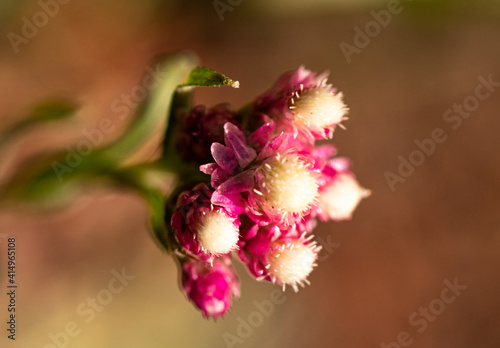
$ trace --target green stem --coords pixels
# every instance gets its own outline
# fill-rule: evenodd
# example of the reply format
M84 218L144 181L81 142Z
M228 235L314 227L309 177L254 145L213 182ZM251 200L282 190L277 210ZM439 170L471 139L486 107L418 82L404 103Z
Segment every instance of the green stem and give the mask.
M153 162L153 164L143 164L115 170L109 173L109 177L119 186L124 186L133 190L145 199L149 206L152 237L162 249L168 253L171 253L179 247L172 231L167 228L168 223L165 220L166 202L169 194L165 195L160 188L155 186L158 180L151 180L151 176L166 175L177 177L176 173L171 169Z
M111 159L116 162L120 162L132 154L136 150L148 140L155 129L164 129L168 123L169 113L172 101L171 97L179 85L185 81L190 71L196 64L196 60L194 56L187 54L179 54L165 61L157 71L159 71L155 77L161 79L158 87L152 91L150 96L141 105L137 112L138 117L135 118L129 130L120 138L114 143L103 150L104 156Z

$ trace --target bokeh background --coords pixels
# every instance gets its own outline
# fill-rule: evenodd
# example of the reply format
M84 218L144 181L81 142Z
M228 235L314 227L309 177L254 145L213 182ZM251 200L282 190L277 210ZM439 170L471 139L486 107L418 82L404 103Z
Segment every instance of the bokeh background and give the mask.
M350 157L359 181L374 193L360 205L351 222L321 224L315 235L334 246L324 248L318 268L310 276L311 285L296 293L285 291L285 300L237 342L229 346L223 338L241 332L241 322L256 316L256 301L270 300L275 286L253 281L241 266L237 265L242 281L242 298L234 303L231 312L218 322L206 321L180 293L175 263L158 249L148 233L146 204L134 194L98 187L86 193L69 210L48 214L4 208L0 213L0 249L2 289L0 299L0 347L53 347L50 335L64 331L68 323L76 322L78 334L58 346L76 347L380 347L396 340L402 331L408 332L410 347L500 347L500 136L500 90L495 90L456 130L442 119L445 111L474 93L480 76L500 82L500 2L455 0L401 1L402 11L348 62L339 45L343 42L354 45L355 27L363 28L374 19L371 13L388 7L386 0L236 1L220 18L212 1L111 0L104 2L73 0L59 6L58 12L27 43L19 44L17 54L7 36L11 31L20 35L24 16L29 20L42 8L37 1L1 1L0 6L0 128L22 119L36 103L55 96L66 97L82 105L74 119L32 131L15 141L0 160L1 181L16 173L19 162L48 150L59 149L85 138L81 131L95 129L102 117L112 118L117 127L104 141L114 140L131 120L122 121L109 105L139 84L145 70L155 55L182 50L195 51L204 65L240 81L241 88L197 89L196 102L213 105L227 100L240 107L271 86L280 74L304 64L308 69L331 72L330 81L343 92L351 114L345 131L338 129L333 139L341 155ZM399 156L406 158L416 149L415 139L429 138L433 129L442 127L448 138L392 192L384 175L388 171L398 175ZM6 235L18 238L18 329L16 342L7 341L6 250ZM113 270L123 271L136 277L87 323L76 309L108 286ZM455 280L468 287L420 332L408 320L413 313L440 298L446 280Z

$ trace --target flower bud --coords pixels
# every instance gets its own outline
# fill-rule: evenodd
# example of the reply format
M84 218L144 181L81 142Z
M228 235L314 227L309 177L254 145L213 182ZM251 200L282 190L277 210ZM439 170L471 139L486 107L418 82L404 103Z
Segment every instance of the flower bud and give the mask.
M275 121L278 130L288 132L308 143L313 143L315 139L332 138L335 125L345 120L348 109L343 102L343 95L327 83L327 73L318 75L314 72L308 70L301 66L296 70L288 72L281 76L273 87L254 101L253 107L256 112L266 114Z
M309 284L307 277L316 265L317 255L320 249L315 243L308 244L302 239L286 243L282 242L276 247L274 251L267 256L268 262L268 272L272 280L283 284L283 289L286 285L290 285L296 293L298 289L297 285L304 286L304 283Z
M307 126L313 130L320 131L325 128L328 128L343 121L348 109L342 100L343 96L342 93L335 93L327 87L317 87L311 89L296 93L296 96L289 99L289 109L294 116L294 123Z
M240 249L238 253L239 258L247 267L250 273L258 280L267 280L282 285L284 290L287 284L297 291L299 285L309 284L307 277L316 265L317 256L321 248L312 239L313 235L308 235L308 230L298 234L305 226L292 225L286 229L281 229L274 225L261 226L255 225L253 226L247 226L243 228L243 238L240 242ZM301 224L307 224L304 218Z
M362 199L367 197L371 194L370 190L362 188L352 174L348 173L338 173L329 184L322 188L318 201L318 206L321 210L323 214L333 220L347 220L351 219L352 214L361 200Z
M282 157L278 155L274 160L264 165L262 169L263 176L260 185L265 204L269 208L287 213L304 213L310 208L317 198L318 194L318 185L315 178L305 163L300 160L298 156L294 155L287 155Z
M238 298L240 294L239 281L231 265L230 258L227 256L214 259L213 265L200 261L192 259L182 263L182 284L184 293L187 298L192 301L195 306L202 311L204 317L216 319L225 314L231 305L231 298L233 296Z
M236 249L239 236L239 230L237 225L235 225L235 218L231 217L222 210L220 209L208 211L201 216L196 227L198 240L202 249L212 254L225 254Z
M231 214L225 209L211 204L211 198L214 191L205 184L200 184L191 190L183 192L179 197L176 212L172 215L171 224L175 232L180 245L192 254L200 257L204 259L212 259L216 256L229 253L237 248L237 244L239 237L239 227L240 223L238 217Z

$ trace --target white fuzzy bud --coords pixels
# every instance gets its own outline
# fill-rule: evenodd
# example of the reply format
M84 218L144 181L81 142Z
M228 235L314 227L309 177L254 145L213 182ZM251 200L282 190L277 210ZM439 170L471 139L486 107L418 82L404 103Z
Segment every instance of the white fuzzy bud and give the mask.
M351 218L352 214L361 200L367 197L372 193L369 190L362 188L352 175L342 173L337 175L334 179L320 194L318 202L318 206L333 220L347 220Z
M308 276L316 265L315 261L320 248L315 245L317 244L305 244L301 241L297 241L286 245L284 244L268 256L269 265L268 267L268 271L273 281L278 281L284 285L290 285L296 292L298 289L297 285L304 286L304 283L310 284L307 279Z
M316 87L297 94L297 97L290 100L289 108L294 116L296 123L302 123L308 127L321 129L327 127L337 124L344 120L344 117L347 113L348 109L344 103L342 93L334 94L329 88L323 87Z
M199 243L203 250L213 254L225 254L233 250L237 249L237 243L239 239L239 228L234 223L235 219L221 211L211 210L203 215L197 227L197 236Z
M296 156L292 155L283 157L279 157L271 163L266 164L263 168L264 180L263 184L264 188L264 197L267 205L276 210L281 210L287 213L302 213L308 210L318 197L318 186L317 181L305 164Z

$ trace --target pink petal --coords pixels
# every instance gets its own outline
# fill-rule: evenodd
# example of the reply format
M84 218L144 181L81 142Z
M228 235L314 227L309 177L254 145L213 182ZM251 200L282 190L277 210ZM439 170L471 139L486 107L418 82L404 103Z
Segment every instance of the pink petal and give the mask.
M241 168L247 167L257 156L255 150L246 144L244 140L244 136L238 128L234 125L230 123L226 123L224 127L225 129L225 141L226 145L232 148L236 157Z
M254 223L251 227L246 230L242 229L240 229L241 239L246 240L248 240L253 238L256 236L259 229L259 225L255 224Z
M242 192L247 191L253 188L254 184L254 177L255 171L247 170L233 177L226 181L217 188L218 192L223 194L230 193L238 193Z
M338 157L328 161L328 165L329 165L336 170L340 172L344 172L348 170L350 166L350 161L348 158L344 157Z
M314 155L318 157L326 159L330 157L335 155L337 153L337 149L332 145L326 144L328 145L323 145L316 147L316 149L314 151Z
M172 215L171 220L171 225L174 230L181 230L183 226L184 218L181 211L177 211Z
M249 143L257 147L260 147L265 145L272 137L275 131L275 122L271 122L267 123L262 126L255 131L249 138Z
M267 143L261 151L257 159L259 161L272 156L273 155L278 152L284 152L288 149L289 141L289 134L283 132L271 140Z
M228 173L232 173L235 170L238 163L236 159L235 155L233 151L227 147L219 143L213 143L211 147L211 152L214 159L218 165Z
M218 167L217 169L213 171L211 178L211 186L214 188L218 188L221 184L227 180L227 174L222 168Z
M219 168L219 165L215 163L210 163L202 165L199 168L201 172L202 172L206 174L211 175L212 173L215 169Z
M239 138L241 141L245 142L246 140L246 138L244 134L237 126L232 123L228 122L227 121L224 125L224 132L225 138L229 132L230 133L235 136Z
M258 234L256 237L248 241L245 246L245 250L246 250L250 253L256 255L264 255L268 253L271 249L270 245L271 241L265 234Z
M222 194L217 191L215 191L211 199L211 203L215 205L224 207L229 213L236 215L242 214L245 210L245 205L243 199L240 194L236 193L237 194Z

